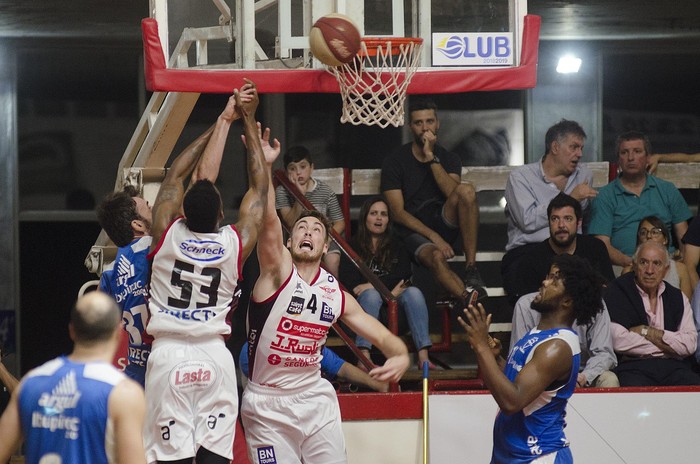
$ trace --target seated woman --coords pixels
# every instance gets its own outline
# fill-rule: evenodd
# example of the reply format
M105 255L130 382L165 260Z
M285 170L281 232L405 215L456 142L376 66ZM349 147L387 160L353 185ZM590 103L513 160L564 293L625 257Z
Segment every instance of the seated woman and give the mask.
M642 219L638 226L636 247L649 240L655 241L662 244L668 248L670 242L669 233L663 221L655 216L649 216ZM679 289L691 300L693 291L687 268L683 262L678 260L681 258L678 252L673 255L673 259L664 279L668 283ZM622 274L631 271L631 265L623 269Z
M411 268L410 255L399 238L391 233L391 217L387 204L382 197L375 197L366 201L361 207L357 232L350 243L361 259L392 293L397 300L399 308L404 311L418 355L419 366L428 360L428 349L431 345L427 304L421 290L410 284ZM340 280L356 297L360 304L367 313L378 319L384 302L379 292L362 275L346 256L340 265ZM371 346L368 340L358 336L355 344L369 357ZM430 362L429 368L436 367Z

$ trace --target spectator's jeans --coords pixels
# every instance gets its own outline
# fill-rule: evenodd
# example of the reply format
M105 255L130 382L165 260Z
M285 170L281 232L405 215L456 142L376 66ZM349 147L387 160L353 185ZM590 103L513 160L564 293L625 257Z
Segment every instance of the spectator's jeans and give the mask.
M399 308L405 312L415 346L417 350L430 347L431 343L429 332L429 324L428 311L424 296L419 288L412 286L405 289L397 299ZM379 292L375 288L371 288L364 291L357 297L357 301L367 313L376 319L379 319L380 310L384 302ZM368 340L358 336L356 342L358 347L364 349L370 349L372 345Z

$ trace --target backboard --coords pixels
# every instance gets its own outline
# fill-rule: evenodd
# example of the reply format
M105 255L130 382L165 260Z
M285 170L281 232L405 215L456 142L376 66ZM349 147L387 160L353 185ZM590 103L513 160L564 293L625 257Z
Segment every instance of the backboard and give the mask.
M478 90L502 90L534 87L535 81L540 18L527 15L526 0L476 0L468 2L456 2L449 0L238 0L180 0L176 1L152 0L152 23L144 22L144 37L147 83L150 90L225 93L242 82L243 74L255 80L261 93L322 92L339 92L337 82L310 53L307 34L316 19L332 12L344 13L354 20L363 37L419 37L423 39L423 50L418 71L408 89L408 93L448 93ZM180 71L203 73L192 82L193 76ZM157 57L160 46L163 58Z

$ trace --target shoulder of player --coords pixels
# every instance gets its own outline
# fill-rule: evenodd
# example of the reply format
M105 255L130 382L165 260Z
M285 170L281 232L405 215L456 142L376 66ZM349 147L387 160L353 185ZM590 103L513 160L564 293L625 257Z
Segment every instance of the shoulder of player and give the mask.
M544 340L537 344L533 355L533 359L539 359L554 364L558 364L564 360L569 359L575 354L572 350L570 343L561 336L554 336Z
M110 415L114 413L128 412L128 408L136 401L144 401L144 390L137 382L125 376L121 381L116 384L110 393L109 397Z

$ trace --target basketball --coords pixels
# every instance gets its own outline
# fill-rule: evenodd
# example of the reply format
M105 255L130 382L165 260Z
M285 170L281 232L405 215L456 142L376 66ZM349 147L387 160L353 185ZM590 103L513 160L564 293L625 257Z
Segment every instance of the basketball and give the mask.
M341 14L334 13L319 18L313 25L309 34L310 49L314 56L323 63L329 66L340 66L351 61L359 51L361 46L360 35L359 31L350 18Z

